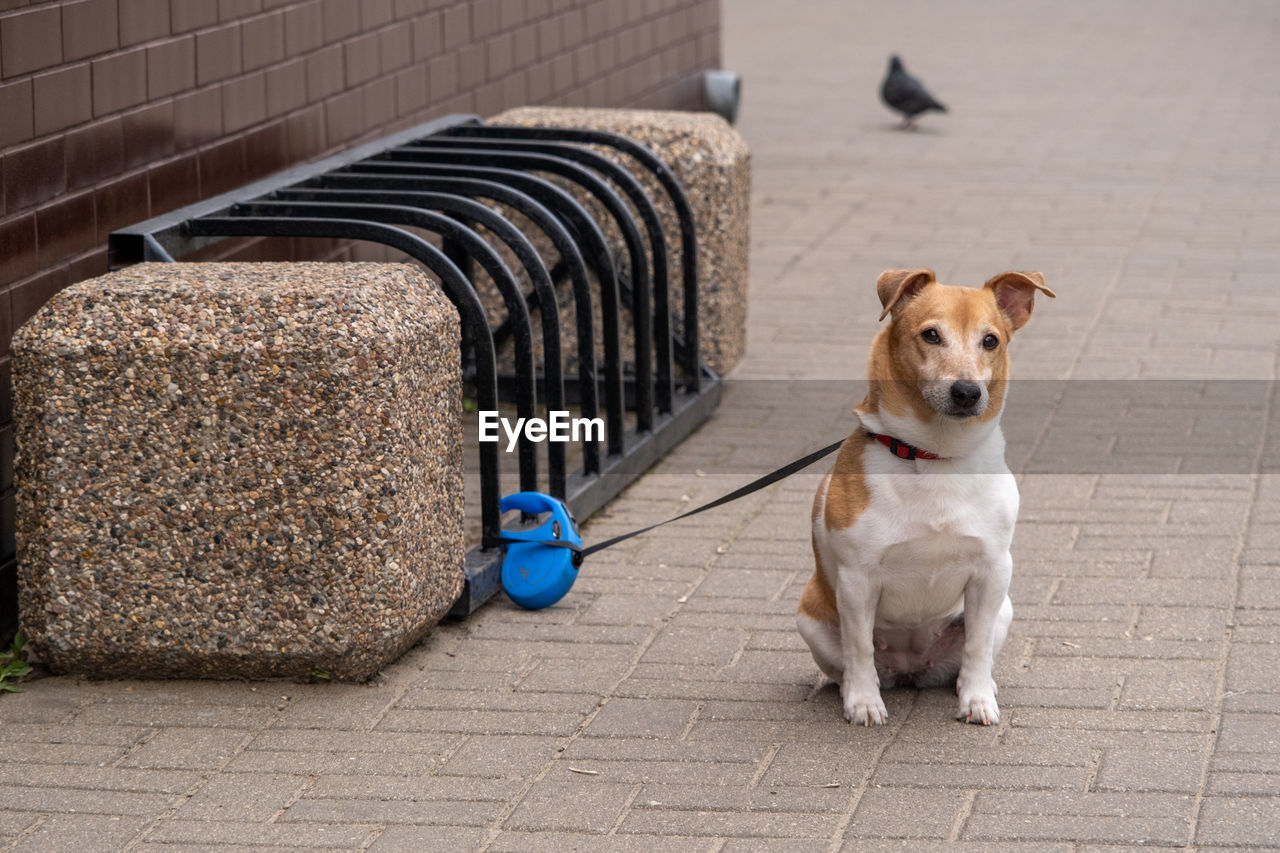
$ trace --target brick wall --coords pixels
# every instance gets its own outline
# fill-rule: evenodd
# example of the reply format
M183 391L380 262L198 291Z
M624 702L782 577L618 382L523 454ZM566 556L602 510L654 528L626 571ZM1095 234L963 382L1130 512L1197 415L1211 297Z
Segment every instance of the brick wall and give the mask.
M452 111L490 115L521 104L698 108L697 72L719 66L719 0L135 0L0 0L0 566L12 555L12 475L8 352L11 332L65 285L107 271L106 237L112 230L185 205L290 166ZM0 567L0 633L4 633L12 581Z

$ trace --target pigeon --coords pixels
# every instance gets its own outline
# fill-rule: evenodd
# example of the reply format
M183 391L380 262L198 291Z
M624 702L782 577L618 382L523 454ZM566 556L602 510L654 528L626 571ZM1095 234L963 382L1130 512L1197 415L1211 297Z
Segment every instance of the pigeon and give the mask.
M889 60L889 66L881 88L881 97L887 106L904 116L902 129L914 129L917 116L930 110L946 112L946 107L934 99L919 81L907 73L899 57L893 54Z

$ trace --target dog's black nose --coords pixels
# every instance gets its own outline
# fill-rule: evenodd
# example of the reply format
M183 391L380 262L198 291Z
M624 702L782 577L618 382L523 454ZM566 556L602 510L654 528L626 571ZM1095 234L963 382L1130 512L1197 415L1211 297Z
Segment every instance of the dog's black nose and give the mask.
M973 382L957 381L950 387L950 396L953 402L957 407L965 409L973 408L981 400L982 392L980 386Z

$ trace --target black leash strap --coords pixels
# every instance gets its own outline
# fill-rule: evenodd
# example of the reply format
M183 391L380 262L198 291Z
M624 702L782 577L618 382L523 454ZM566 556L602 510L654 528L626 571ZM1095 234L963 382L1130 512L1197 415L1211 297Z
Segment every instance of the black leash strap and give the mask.
M565 541L555 540L544 541L539 544L565 548L575 551L574 564L579 566L584 558L591 554L662 526L729 503L768 486L797 472L838 450L846 439L842 439L790 463L717 499L674 517L643 528L619 535L605 541L583 548ZM500 542L511 544L528 540L504 539Z

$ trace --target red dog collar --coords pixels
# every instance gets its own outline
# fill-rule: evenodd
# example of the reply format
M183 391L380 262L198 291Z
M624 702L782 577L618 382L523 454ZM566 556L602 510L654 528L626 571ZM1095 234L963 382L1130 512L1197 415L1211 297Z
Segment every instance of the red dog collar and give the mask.
M943 458L931 452L926 451L887 435L868 432L867 435L885 445L896 456L905 460L923 459L928 460L937 460Z

